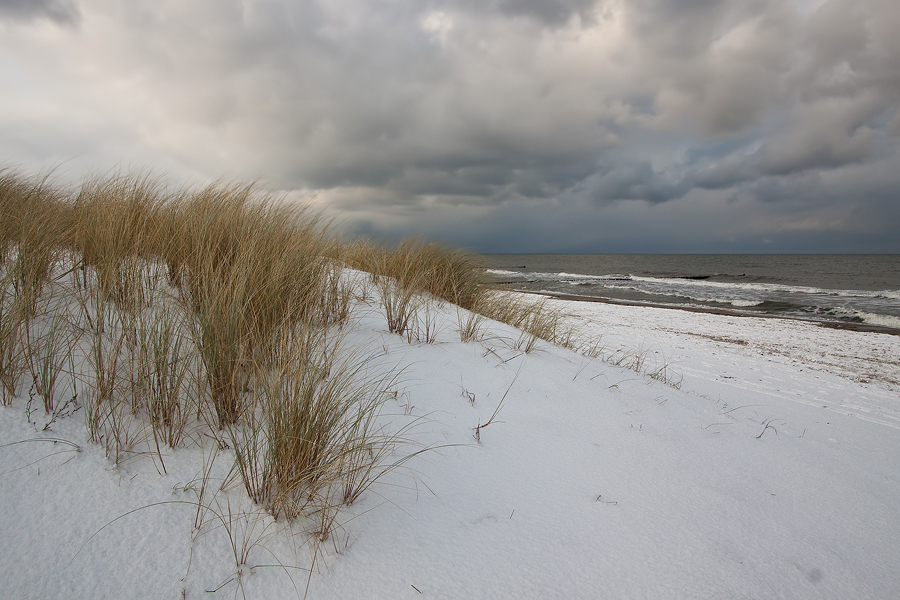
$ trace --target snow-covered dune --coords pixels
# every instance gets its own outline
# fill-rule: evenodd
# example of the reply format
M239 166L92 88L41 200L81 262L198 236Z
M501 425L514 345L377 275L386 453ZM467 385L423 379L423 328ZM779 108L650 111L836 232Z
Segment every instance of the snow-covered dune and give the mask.
M389 334L376 296L357 302L345 344L373 355L373 363L398 370L394 393L383 407L381 421L407 439L395 459L428 448L383 476L339 517L327 541L313 543L314 522L274 520L256 509L239 483L219 491L234 461L230 451L209 444L164 452L166 474L148 451L114 467L88 439L80 412L48 425L40 410L28 413L28 394L0 411L0 597L7 598L362 598L900 598L900 539L900 336L827 329L803 322L721 316L642 307L552 301L580 324L582 336L600 340L601 355L593 359L543 343L527 355L514 348L519 333L504 324L489 323L480 342L461 343L457 307L432 305L429 314L439 333L434 344ZM204 477L215 489L196 502Z

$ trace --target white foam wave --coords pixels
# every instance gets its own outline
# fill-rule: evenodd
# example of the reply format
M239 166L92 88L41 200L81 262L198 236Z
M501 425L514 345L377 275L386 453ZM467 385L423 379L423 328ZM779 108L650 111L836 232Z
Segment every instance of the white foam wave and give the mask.
M762 304L762 301L756 301L735 299L730 302L733 306L740 307L749 307L756 306Z
M860 311L856 314L861 318L862 318L864 323L886 327L900 329L900 317L888 315L874 314Z
M634 278L630 275L620 274L594 275L577 274L561 272L562 273L555 274L562 280L583 280L608 281L631 280Z
M564 272L553 273L547 272L524 273L500 269L486 269L486 273L509 277L519 277L532 280L575 284L590 282L609 282L614 285L618 282L625 281L653 286L652 293L684 295L691 298L697 295L686 291L692 289L697 290L702 289L709 290L714 297L719 295L711 290L725 292L729 295L745 296L748 291L751 295L776 293L798 295L810 295L881 300L900 300L900 290L851 290L789 285L773 283L751 283L710 281L705 279L650 277L627 274L615 274L593 275ZM635 291L649 291L643 288L634 287ZM720 297L712 301L723 302L724 298Z
M651 284L663 284L675 287L687 287L740 290L769 293L774 292L825 296L882 299L900 299L900 290L859 290L833 289L805 286L799 286L770 283L754 283L722 282L681 278L661 278L633 276L633 281Z
M694 296L685 296L678 294L668 294L671 295L684 297L697 302L724 304L729 304L733 306L743 308L756 306L762 304L762 300L735 299L729 298L702 297Z

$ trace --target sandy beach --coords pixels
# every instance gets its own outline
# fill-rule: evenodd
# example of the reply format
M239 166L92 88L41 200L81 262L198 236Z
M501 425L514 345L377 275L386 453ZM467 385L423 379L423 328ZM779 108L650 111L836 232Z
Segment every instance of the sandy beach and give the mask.
M386 429L403 430L409 444L398 449L395 460L429 447L382 477L353 506L339 514L330 538L317 545L310 540L311 522L274 520L255 507L239 484L220 488L234 461L228 449L214 451L209 444L164 452L166 475L149 451L115 468L87 438L80 413L49 424L43 414L29 413L27 394L0 410L0 538L0 595L10 598L691 598L900 598L895 554L900 542L900 336L825 328L799 321L740 317L657 308L552 300L602 352L594 359L542 343L528 355L515 347L521 333L504 324L488 323L479 342L461 343L457 307L433 304L427 311L439 331L435 343L419 343L388 332L376 296L356 303L346 344L378 356L377 364L401 373L380 417ZM196 488L204 475L215 491L198 506Z
M804 373L837 375L860 387L846 389L851 396L867 396L870 391L877 395L883 390L900 393L900 341L897 329L873 329L853 324L834 324L784 318L735 316L704 309L674 309L621 304L554 299L549 304L572 316L588 337L602 337L612 353L626 353L636 348L643 349L649 359L660 365L667 362L676 370L680 369L689 377L717 377L717 371L736 371L733 365L740 362L739 368L754 372L779 366L786 380L800 389L815 389L816 382L806 382ZM704 370L700 365L717 366Z

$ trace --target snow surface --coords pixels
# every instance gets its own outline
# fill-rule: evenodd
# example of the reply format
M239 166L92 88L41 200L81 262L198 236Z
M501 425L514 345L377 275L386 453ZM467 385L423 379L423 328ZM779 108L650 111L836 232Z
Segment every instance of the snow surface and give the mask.
M584 337L600 338L606 359L642 357L644 375L541 342L528 356L513 347L520 333L504 324L490 323L481 342L460 343L456 307L431 306L440 330L436 344L414 343L388 332L376 298L356 307L347 343L370 351L383 364L403 369L382 417L396 430L409 425L401 454L431 448L385 475L340 517L328 541L315 545L307 532L315 526L300 519L290 524L260 514L239 485L215 492L198 516L197 492L205 470L213 483L225 480L232 465L230 450L214 451L214 444L165 451L165 475L149 452L115 467L87 438L81 414L56 421L45 432L43 413L26 414L27 397L0 411L0 598L11 598L491 598L900 598L900 338L884 334L826 329L810 323L592 303L553 301L581 324ZM502 399L500 410L475 441L474 428L489 421ZM645 375L663 368L668 385Z

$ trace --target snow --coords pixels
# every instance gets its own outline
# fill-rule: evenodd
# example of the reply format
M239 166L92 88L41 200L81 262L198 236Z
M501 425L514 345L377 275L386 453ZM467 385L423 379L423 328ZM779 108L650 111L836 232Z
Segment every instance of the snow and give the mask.
M27 416L27 395L0 410L0 598L499 598L900 598L897 552L900 541L900 336L829 329L806 322L706 314L667 309L551 300L580 324L582 337L602 340L603 354L595 360L542 342L529 355L513 348L518 331L491 321L481 342L460 343L456 306L430 304L439 328L436 344L414 343L389 332L374 293L356 305L346 343L399 370L395 397L386 402L382 419L407 439L400 456L429 448L383 476L354 505L342 511L328 541L317 543L308 534L314 523L275 521L255 507L238 484L219 489L232 467L232 454L210 444L164 451L166 473L149 451L115 467L87 437L81 414L55 421L46 432L42 410ZM605 361L624 357L643 357L642 374ZM205 475L211 484L198 511L199 483ZM668 384L646 375L664 367Z

